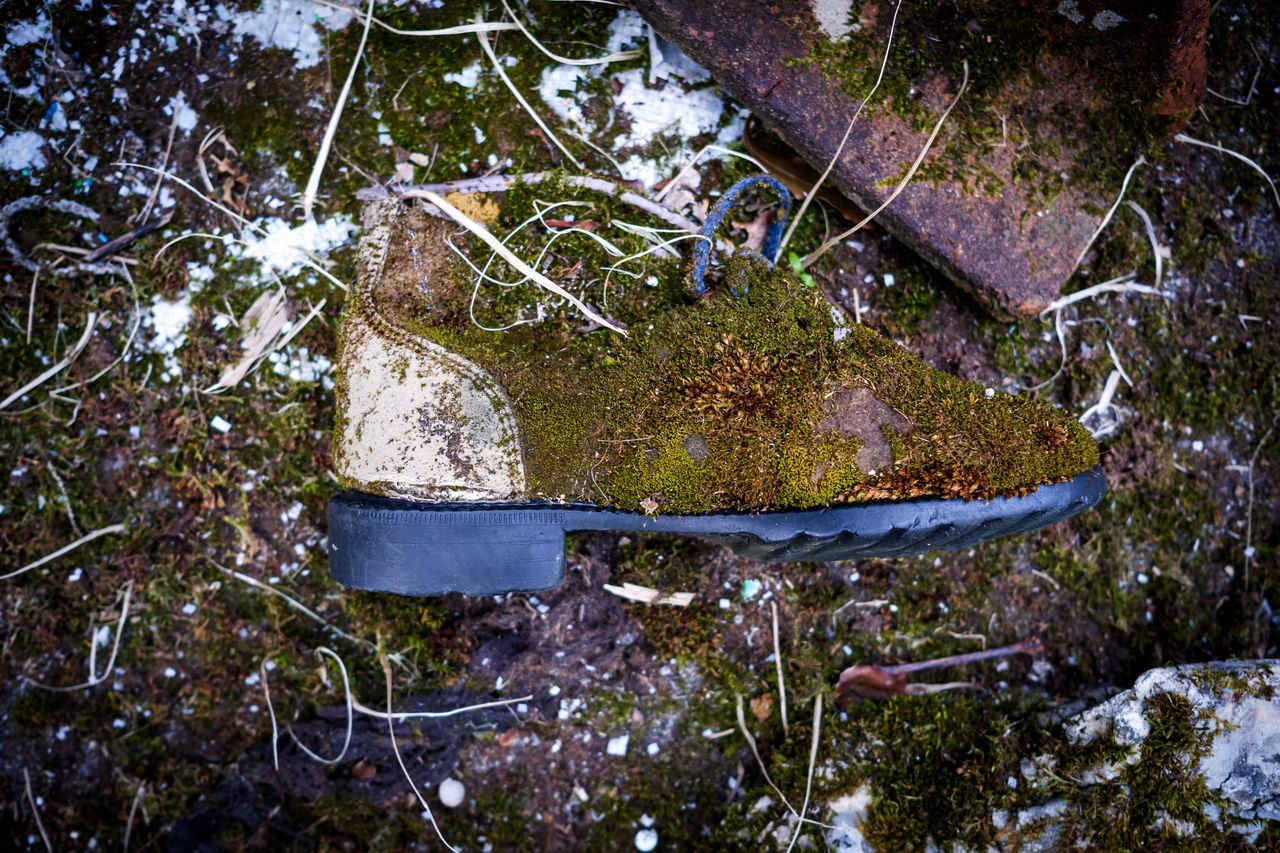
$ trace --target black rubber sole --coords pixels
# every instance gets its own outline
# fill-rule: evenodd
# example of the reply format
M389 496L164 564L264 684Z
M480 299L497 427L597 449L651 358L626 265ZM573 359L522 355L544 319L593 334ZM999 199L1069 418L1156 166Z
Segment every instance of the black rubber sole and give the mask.
M457 592L475 596L549 589L563 580L566 532L603 530L684 533L727 546L741 556L764 561L821 561L908 556L932 551L964 548L996 537L1030 531L1071 517L1098 503L1107 490L1102 468L1095 468L1066 482L1045 486L1024 497L976 501L934 499L842 506L803 511L732 514L650 516L578 504L435 504L374 497L351 492L340 493L329 502L329 572L334 579L351 588L419 596L434 596Z

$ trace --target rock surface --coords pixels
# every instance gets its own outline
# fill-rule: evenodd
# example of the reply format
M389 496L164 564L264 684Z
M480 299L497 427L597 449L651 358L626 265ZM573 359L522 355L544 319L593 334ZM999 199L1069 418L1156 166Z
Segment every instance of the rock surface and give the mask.
M924 163L942 171L941 180L922 174L877 218L881 225L942 270L998 317L1032 317L1052 301L1074 269L1119 186L1113 178L1084 179L1100 164L1113 171L1135 160L1144 134L1185 118L1203 95L1205 84L1204 44L1209 8L1206 0L1166 0L1160 3L1039 0L1007 15L995 0L980 0L961 10L949 5L902 9L888 72L902 91L892 97L888 82L856 124L829 180L864 210L873 210L886 200L924 146L930 130L961 85L961 60L972 60L970 90ZM654 29L711 71L713 76L808 162L822 169L835 155L860 98L874 80L893 13L892 3L862 3L855 27L853 3L761 4L751 0L632 0ZM850 82L850 69L868 82ZM913 123L906 111L914 111L924 121Z
M1148 714L1148 701L1162 693L1183 697L1189 702L1197 729L1203 734L1207 751L1198 761L1198 770L1210 791L1220 792L1232 806L1224 817L1241 821L1280 820L1280 671L1280 661L1226 661L1151 670L1140 677L1133 687L1076 717L1065 726L1069 739L1085 745L1109 734L1117 744L1133 747L1132 758L1153 729ZM1098 767L1097 778L1106 780L1115 770L1109 767Z

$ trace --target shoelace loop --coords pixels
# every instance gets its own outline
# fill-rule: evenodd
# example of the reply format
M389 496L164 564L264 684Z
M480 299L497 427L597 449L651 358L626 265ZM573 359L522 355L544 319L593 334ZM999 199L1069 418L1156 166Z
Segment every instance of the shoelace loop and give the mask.
M701 297L707 291L704 278L714 240L714 235L730 209L738 200L743 192L759 184L763 184L776 192L779 197L779 211L767 229L761 252L766 262L771 265L785 229L791 204L791 195L783 183L772 175L760 174L740 180L724 193L708 215L699 233L704 239L697 241L693 253L693 264L691 275L694 293Z

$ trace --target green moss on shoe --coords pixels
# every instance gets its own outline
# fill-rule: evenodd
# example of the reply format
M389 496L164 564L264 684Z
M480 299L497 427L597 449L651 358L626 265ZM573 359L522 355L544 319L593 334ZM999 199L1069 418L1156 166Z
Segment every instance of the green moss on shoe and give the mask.
M577 315L548 306L545 292L530 283L510 287L483 281L444 244L446 239L483 269L489 253L448 223L407 209L396 223L385 268L370 293L382 316L473 361L500 382L515 407L533 497L584 501L669 513L815 507L835 503L931 496L977 498L1024 494L1039 485L1069 478L1097 464L1097 447L1077 422L1049 405L1005 395L933 370L902 348L861 326L843 326L821 293L746 252L724 261L718 285L703 299L690 302L679 261L645 258L637 280L607 270L616 260L582 234L559 238L548 248L545 228L525 227L511 244L522 257L538 257L546 273L628 327L629 337L585 327ZM593 221L628 254L648 248L643 241L607 227L617 218L642 218L613 200L552 182L507 192L495 230L503 236L533 214L538 199L587 201L592 206L575 208L578 219ZM501 282L520 278L499 260L485 274Z

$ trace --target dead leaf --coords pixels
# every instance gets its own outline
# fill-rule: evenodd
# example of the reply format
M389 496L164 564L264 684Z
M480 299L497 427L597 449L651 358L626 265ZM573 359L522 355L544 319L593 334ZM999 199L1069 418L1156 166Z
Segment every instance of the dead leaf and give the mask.
M844 670L840 675L836 687L836 703L843 705L850 702L860 704L865 701L885 699L904 694L907 688L907 682L874 666L856 665Z
M498 744L503 747L509 747L519 736L519 730L516 728L510 728L502 733L497 740Z
M358 780L362 782L367 782L375 776L377 771L376 766L371 762L365 759L360 759L351 769L351 775Z
M772 694L764 694L751 700L749 704L752 711L758 721L763 722L771 715L773 708L773 698Z
M652 496L643 499L640 503L640 506L647 515L656 515L659 507L659 502Z
M759 252L763 245L772 217L772 209L766 209L761 211L755 219L749 222L732 222L732 226L736 229L740 229L746 232L747 238L743 245L755 252Z
M573 221L554 219L544 220L544 224L549 227L559 228L573 230L581 230L591 232L597 231L599 227L597 222L589 220Z
M214 393L234 387L272 350L272 346L289 320L289 310L283 288L275 291L266 291L259 296L241 319L240 327L244 334L241 340L242 356L236 363L225 368L218 380L207 392Z
M677 179L667 183L661 201L667 206L676 211L683 211L687 208L695 207L695 215L700 220L705 219L706 203L701 204L701 215L697 216L698 199L693 191L697 189L701 182L701 176L693 169Z

